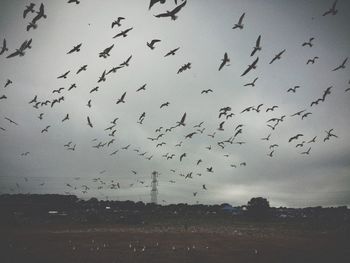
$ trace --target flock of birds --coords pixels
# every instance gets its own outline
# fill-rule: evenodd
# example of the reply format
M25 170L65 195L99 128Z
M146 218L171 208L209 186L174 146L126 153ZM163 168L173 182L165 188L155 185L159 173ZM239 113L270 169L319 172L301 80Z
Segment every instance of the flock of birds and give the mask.
M209 145L204 148L210 152L214 147L223 152L223 156L229 158L230 154L224 151L227 146L234 144L243 146L249 142L244 139L245 131L245 124L239 123L230 131L231 135L224 139L218 139L218 134L223 132L229 120L239 114L246 114L250 112L259 112L273 113L281 107L277 105L266 105L262 103L258 105L251 105L244 108L239 112L234 113L229 105L221 107L218 112L218 127L208 133L209 127L205 127L205 120L198 121L196 125L189 128L187 112L179 113L178 119L173 121L173 125L168 127L160 126L155 129L154 135L143 139L151 141L156 149L166 146L168 150L173 147L180 149L194 137L201 136L207 138ZM215 167L209 164L210 160L205 161L199 158L193 160L193 165L197 167L202 166L202 172L196 173L192 171L184 172L177 171L184 159L193 158L186 151L179 154L169 151L159 155L158 151L153 152L145 151L131 143L112 150L116 143L119 116L109 121L104 129L105 135L108 139L94 138L91 142L91 147L97 149L107 149L109 156L121 155L123 151L132 151L138 156L150 161L156 156L166 161L177 160L170 172L186 179L191 179L215 172ZM310 103L310 107L291 114L283 114L266 120L266 126L270 129L270 133L259 139L268 142L266 156L271 158L275 156L279 145L273 141L273 135L280 124L290 118L299 117L302 121L312 115L311 108L326 100L331 93L333 87L329 86L320 96ZM37 118L41 121L45 120L45 112L52 110L57 104L65 103L70 91L78 87L75 83L67 87L61 87L52 91L52 95L57 97L40 98L37 94L28 100L28 104L38 110ZM294 144L294 148L301 149L299 153L303 156L312 154L312 145L320 141L324 143L338 137L334 128L326 129L323 135L315 135L309 138L301 133L294 134L285 141L289 144ZM117 66L103 71L96 82L97 86L88 91L92 98L87 101L86 107L91 108L93 104L93 95L98 92L100 83L105 82L110 75L132 66L133 55L129 55ZM44 4L40 5L37 10L35 3L31 3L23 10L23 18L28 19L32 14L32 18L28 23L26 31L36 30L40 22L47 18ZM91 180L96 190L130 188L138 184L150 187L145 181L139 179L128 185L121 185L117 180L109 180L96 177ZM31 49L32 39L25 40L17 49L10 51L5 38L0 49L0 56L10 59L23 56ZM259 63L259 55L262 49L262 38L259 34L251 51L252 63L245 68L240 76L246 76L255 70ZM186 8L187 0L175 1L175 8L153 16L157 18L169 18L175 22L181 14L181 10ZM93 187L86 184L79 184L80 177L75 177L76 183L65 183L66 189L65 193L69 194L79 191L85 195ZM89 65L82 65L77 70L70 69L58 75L56 79L69 79L72 74L79 75L88 70ZM188 129L188 133L174 145L170 145L166 138L170 133L174 134L178 129ZM6 133L9 125L20 126L17 121L5 116L4 119L7 123L1 121L0 128L2 132ZM218 64L218 72L229 66L230 58L226 51ZM244 30L245 13L244 12L233 26L231 30ZM281 49L270 59L269 65L283 59L286 49ZM63 147L68 151L79 151L79 145L73 141L65 142ZM127 104L129 91L125 91L115 100L115 104ZM117 34L112 38L125 38L132 33L133 27L128 27ZM338 13L336 0L329 10L323 12L323 16L333 16ZM111 28L122 28L125 17L119 17L111 22ZM98 54L99 58L107 59L115 44L107 47ZM177 74L192 70L192 62L186 62L178 68ZM151 50L156 49L161 39L153 39L144 44ZM84 43L80 43L67 50L67 55L80 52ZM229 163L231 168L244 168L248 163L244 160ZM85 116L86 126L96 130L94 119L90 116ZM305 48L312 48L316 38L312 37L300 45ZM335 71L346 69L347 57L342 62L330 70ZM143 124L149 113L142 112L136 121L139 125ZM165 53L164 57L175 56L181 48L177 47ZM5 91L10 88L17 80L6 79L4 87ZM206 184L202 184L201 188L193 192L194 197L201 191L207 191L211 189ZM41 134L49 133L52 128L50 124L45 124L40 131ZM166 0L150 0L149 10L156 4L164 4ZM297 93L302 86L295 86L285 91L292 94ZM165 110L172 102L166 101L159 105L160 110ZM208 95L214 92L211 88L200 91L202 96ZM320 58L316 56L307 60L306 65L315 63ZM70 114L68 113L61 117L61 123L70 121ZM254 87L259 78L255 77L253 81L244 85ZM147 84L143 84L136 92L146 91ZM8 96L4 93L0 98L0 103L4 103ZM23 157L31 155L30 150L19 154ZM69 4L80 4L79 0L68 0ZM132 175L138 175L138 171L132 170ZM20 190L20 185L18 181L15 186ZM168 183L176 183L175 178ZM42 182L39 186L44 186L46 182ZM107 171L98 172L102 175ZM344 92L350 91L349 87ZM10 191L16 191L12 187ZM26 183L29 178L25 178Z

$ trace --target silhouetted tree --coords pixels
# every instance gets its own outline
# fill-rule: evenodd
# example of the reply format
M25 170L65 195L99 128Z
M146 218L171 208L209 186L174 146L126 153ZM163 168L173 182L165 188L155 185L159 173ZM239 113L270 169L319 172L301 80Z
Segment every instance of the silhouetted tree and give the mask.
M252 218L260 220L268 218L270 215L270 207L269 203L267 199L262 197L254 197L256 198L252 198L247 204L247 214Z

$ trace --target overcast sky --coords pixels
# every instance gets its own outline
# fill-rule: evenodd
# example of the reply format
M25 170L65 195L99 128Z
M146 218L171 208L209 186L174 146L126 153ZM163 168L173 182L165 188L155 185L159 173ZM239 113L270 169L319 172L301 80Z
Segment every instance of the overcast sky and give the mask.
M151 171L159 171L158 201L163 204L184 202L245 204L251 197L260 196L267 197L273 206L350 205L350 102L349 66L332 72L350 53L350 1L338 0L336 15L321 16L334 4L328 0L234 0L188 0L175 21L153 16L176 7L174 1L167 0L165 4L157 3L148 11L149 1L133 0L82 0L79 5L69 4L64 0L33 1L35 11L44 2L47 19L39 19L37 29L26 31L26 27L36 14L31 12L23 19L23 9L31 2L2 0L0 12L0 44L5 37L9 50L0 56L0 98L3 94L8 98L0 100L0 143L0 193L71 193L83 198L97 197L118 200L150 201ZM130 65L106 76L106 82L97 82L103 71L118 66L131 55ZM31 38L32 46L23 57L5 58ZM64 102L35 108L29 103L36 94L38 102L64 97ZM238 124L243 124L242 133L235 138L233 144L225 143L223 149L216 143L231 138ZM230 106L234 117L218 119L220 108ZM323 95L324 89L333 86L325 101L310 107L310 103ZM287 116L273 130L267 126L269 118ZM177 127L170 132L164 130L176 125L186 111L186 126ZM242 72L259 56L256 69L241 77ZM229 65L217 70L226 51L230 60ZM115 137L110 136L111 131L105 131L117 116ZM243 29L231 29L244 12ZM262 50L250 55L260 34ZM291 115L302 110L313 113L302 119ZM99 57L99 53L114 44L107 59ZM261 111L240 112L245 108L262 104ZM113 38L118 32L133 27L126 37ZM153 39L160 39L153 51L145 44ZM284 49L282 58L269 65L271 58ZM192 68L177 74L178 69L189 61ZM69 50L82 42L81 51L67 54ZM119 17L125 17L120 27L110 25ZM338 136L324 142L328 129ZM125 103L116 104L117 99L126 91ZM113 143L97 149L92 147L114 139ZM163 57L166 53L180 47L174 56ZM74 152L64 145L71 141L76 147ZM203 134L192 126L202 122ZM136 123L143 112L147 113L142 124ZM86 64L88 69L76 75L77 69ZM299 133L304 135L289 143L289 138ZM319 57L314 64L306 64L307 59ZM56 78L70 69L67 79ZM301 46L313 36L312 46ZM271 158L269 145L277 144ZM171 160L161 156L167 153L175 155ZM295 86L300 86L295 93L286 91ZM18 126L6 121L5 116L17 122ZM257 78L255 86L243 86ZM185 139L185 135L197 131L191 139ZM279 106L273 111L265 112L272 105ZM212 89L213 93L201 94L204 89ZM156 141L148 140L161 134L165 134ZM224 121L224 131L218 130L219 124ZM91 120L93 128L87 125L87 115ZM160 109L160 105L169 101L169 106ZM60 94L51 92L64 86ZM120 188L111 189L112 183L119 184ZM82 194L84 184L91 189ZM78 88L67 91L74 82ZM181 176L192 172L192 179ZM145 83L147 89L136 92ZM187 156L180 162L179 158L184 152ZM68 112L69 120L61 122ZM154 132L158 127L163 127L162 132ZM98 92L89 93L97 85ZM216 132L214 139L206 135ZM40 133L49 124L48 132ZM316 136L315 143L306 143ZM13 82L5 88L8 78ZM91 108L85 106L91 98ZM310 148L310 155L302 154ZM260 140L270 134L269 140ZM127 151L121 148L131 144ZM304 141L302 148L295 146ZM167 144L156 147L161 141ZM42 121L37 117L43 112ZM213 173L206 171L212 166ZM181 147L174 146L182 141ZM247 142L241 145L235 142Z

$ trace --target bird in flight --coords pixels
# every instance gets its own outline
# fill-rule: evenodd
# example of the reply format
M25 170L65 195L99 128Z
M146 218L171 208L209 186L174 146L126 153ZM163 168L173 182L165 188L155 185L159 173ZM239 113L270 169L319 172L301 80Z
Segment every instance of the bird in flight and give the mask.
M168 106L169 106L170 103L168 102L164 102L166 103L161 104L160 108L162 108Z
M314 37L311 37L308 42L304 42L302 45L303 47L307 46L312 47L313 46L312 42L314 39Z
M120 64L120 66L129 66L129 63L132 57L132 55L130 55L127 60Z
M114 46L114 44L104 49L103 51L99 53L99 57L108 58L106 57L110 56L109 52L111 51Z
M219 128L216 130L224 131L223 124L224 126L225 121L223 121L219 124Z
M229 61L230 63L230 60L226 52L225 51L224 57L225 58L223 58L218 70L220 71Z
M7 117L4 117L6 120L13 124L17 125L18 127L18 123L14 121Z
M78 74L83 71L86 71L87 69L87 65L83 65L83 67L82 65L76 73L77 74Z
M242 22L243 22L243 19L245 15L245 13L243 13L239 19L238 23L233 26L232 29L237 29L235 28L243 29L243 25L244 26Z
M266 109L266 112L273 111L275 111L273 110L279 107L276 105L275 105L271 107Z
M89 116L87 116L87 120L88 124L92 129L93 127L93 125L92 124Z
M348 59L348 57L346 58L345 59L341 64L342 65L340 65L332 70L332 71L336 71L340 69L345 69L345 65Z
M9 85L13 83L10 79L7 79L7 80L4 87L5 88Z
M47 127L46 125L46 129L45 127L41 132L41 133L48 132L48 130L50 127L50 125L48 125Z
M290 137L288 141L289 143L293 141L294 140L296 140L300 137L304 135L302 134L297 134L297 135Z
M270 64L272 64L275 60L279 59L277 60L281 59L282 54L287 50L285 49L283 50L276 55L275 56L269 63Z
M103 82L107 81L106 80L105 75L106 77L106 70L104 70L104 71L100 77L99 78L98 83Z
M152 50L156 47L154 45L159 42L160 42L162 41L158 39L154 39L152 40L150 41L152 42L147 42L147 46Z
M81 2L78 0L68 0L67 4L68 3L73 3L78 4Z
M37 24L36 24L32 21L31 23L30 21L26 28L26 31L30 31L31 27L32 29L36 29L37 28Z
M176 48L170 51L166 54L165 55L164 57L166 57L170 55L175 55L176 51L177 51L181 48L179 47L177 48Z
M65 118L61 120L63 121L61 122L63 122L67 120L69 120L69 114L66 114Z
M154 16L158 18L165 17L172 17L170 18L174 21L179 17L175 15L186 5L187 1L184 1L184 2L173 9L174 10L168 11L164 12L166 13L161 13L157 15Z
M259 35L256 41L255 47L253 47L253 50L250 56L254 56L254 55L257 51L261 51L262 47L261 49L260 43L261 39L261 35Z
M242 74L241 77L245 75L250 71L253 69L256 69L257 65L258 60L259 62L259 57L257 57L250 66L249 64L248 67Z
M183 153L180 157L180 163L185 156L186 158L186 153Z
M34 13L35 11L34 9L35 5L34 3L30 3L28 6L27 5L23 13L23 18L27 18L26 17L29 12Z
M66 53L69 54L76 52L79 52L82 45L82 43L79 44L75 46L69 51Z
M125 103L124 99L126 95L126 92L124 92L121 97L117 100L116 104L123 103Z
M75 83L74 84L70 84L72 85L68 88L68 91L72 90L72 89L77 87Z
M58 79L62 78L66 79L68 74L70 73L70 70L61 75L56 78Z
M145 88L147 84L142 85L140 88L139 88L135 91L138 92L142 90L147 90Z
M303 114L301 118L302 120L307 117L307 116L313 114L310 112L306 112L308 113Z
M316 56L312 59L308 59L306 63L308 66L309 63L314 64L315 63L317 59L320 59L318 58L320 57Z
M42 18L46 19L47 17L47 15L45 15L44 8L44 6L42 2L39 8L39 11L35 13L37 13L37 15L33 18L32 22L35 24L38 20Z
M187 138L192 138L193 135L197 134L197 132L193 132L188 134L184 137Z
M186 112L185 112L182 117L180 121L176 123L178 124L179 127L180 125L183 126L185 126Z
M163 4L167 1L165 0L150 0L149 11L151 9L153 5L159 2L162 4Z
M0 51L0 55L1 55L5 52L9 50L8 49L6 44L6 40L4 37L3 42L3 44Z
M336 15L338 11L336 8L337 0L335 0L331 8L325 12L324 12L322 16L325 16L330 14L332 15Z
M28 42L27 40L23 42L19 49L15 49L17 50L6 57L7 58L11 58L16 56L20 56L20 57L25 55L25 49L30 48L29 44L28 46Z
M248 83L243 86L250 86L254 87L255 86L255 82L259 79L258 78L257 76L251 83Z
M291 117L299 115L299 116L304 112L307 110L302 110L300 111L299 111L291 115Z
M287 91L287 92L291 92L295 93L297 91L295 90L301 87L299 86L294 86L293 88L289 88Z
M126 18L122 17L118 17L117 20L113 21L111 25L111 28L113 28L116 24L119 28L121 26L121 22L120 24L121 20L124 20Z
M306 151L300 153L303 154L309 155L310 153L311 147L308 147L310 148Z
M203 93L208 94L209 92L213 92L213 90L211 89L206 89L208 90L203 90L202 89L201 94L205 94Z
M121 36L125 38L126 36L127 38L127 33L133 29L133 27L129 28L125 30L122 31L113 37L114 38L120 37Z
M6 95L2 95L0 98L0 100L3 99L7 99Z
M62 87L58 89L52 91L52 93L62 93L60 92L66 88Z

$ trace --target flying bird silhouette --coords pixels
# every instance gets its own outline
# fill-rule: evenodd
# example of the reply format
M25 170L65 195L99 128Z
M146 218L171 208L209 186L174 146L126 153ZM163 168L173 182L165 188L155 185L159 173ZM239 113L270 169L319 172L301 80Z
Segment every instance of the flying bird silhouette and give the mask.
M342 65L340 65L332 70L332 71L336 71L340 69L345 69L345 65L348 59L348 58L349 57L345 58L343 62L340 64Z
M163 4L167 1L165 0L150 0L149 11L151 9L153 5L159 2L159 3Z
M147 84L142 85L140 88L139 88L135 91L138 92L142 90L147 90L145 88Z
M107 58L107 57L111 55L109 54L112 49L114 46L114 44L106 48L101 52L99 53L99 57Z
M119 28L121 25L121 23L120 22L126 18L123 17L118 17L117 20L113 21L111 25L111 28L113 28L116 24Z
M223 58L218 70L220 71L229 61L230 63L230 60L226 52L224 54L224 58Z
M48 130L50 127L50 125L48 125L47 127L46 125L46 129L45 127L41 132L41 133L48 132Z
M179 127L180 125L183 126L185 126L186 112L185 112L182 117L180 121L176 123L178 124Z
M72 48L72 49L67 52L67 54L70 54L75 52L79 52L82 45L82 43L81 43L77 45Z
M18 123L7 117L4 117L4 119L5 119L11 123L14 124L18 126Z
M78 4L81 2L78 0L68 0L67 4L68 3L73 3Z
M180 163L185 156L186 158L186 153L183 153L180 157Z
M7 79L6 84L5 82L4 88L5 88L9 85L13 83L10 79Z
M98 83L103 82L107 81L106 80L105 75L106 77L106 70L104 70L104 71L100 77L99 78Z
M174 56L176 52L177 51L181 48L179 47L177 48L176 48L172 50L167 53L166 53L164 57L166 57L170 55L173 55Z
M174 10L168 11L164 12L166 13L161 13L157 15L154 16L158 18L165 17L172 17L170 18L174 21L179 17L175 15L186 5L187 1L184 1L184 2L173 9Z
M293 141L293 140L297 140L298 138L303 136L303 134L297 134L297 135L290 137L288 141L289 143Z
M245 13L243 13L239 19L238 23L233 26L232 29L237 29L235 28L243 29L243 25L244 26L242 22L243 22L243 19L245 15Z
M130 55L127 60L120 64L120 66L129 66L129 63L132 57L132 55Z
M209 92L213 92L213 90L211 89L206 89L208 90L203 90L202 89L201 94L205 94L203 93L208 94Z
M70 70L61 75L57 77L57 79L61 79L62 78L66 79L68 74L70 73Z
M82 65L76 73L77 74L78 74L83 71L86 71L87 69L87 65L83 65L83 67Z
M287 50L285 49L283 50L276 55L275 56L275 57L268 63L271 64L276 60L282 59L281 58L282 54Z
M166 107L169 106L170 103L168 102L164 102L166 103L161 104L160 108Z
M255 86L255 82L259 79L258 78L257 76L251 83L248 83L243 86L250 86L254 87Z
M24 51L28 48L30 48L30 43L28 46L28 42L30 42L26 40L21 44L20 48L15 50L16 51L12 53L5 58L11 58L16 56L20 56L21 57L25 55L25 52ZM4 47L3 48L4 50ZM6 49L7 51L7 48Z
M304 42L302 45L303 47L307 46L312 47L313 46L312 42L314 39L314 37L311 37L308 42Z
M67 115L63 118L65 119L62 119L62 123L63 122L67 120L69 120L69 114L65 114Z
M310 153L311 147L308 147L310 148L306 151L300 153L303 154L309 155Z
M256 69L257 65L258 60L259 62L259 57L257 57L250 66L249 64L248 67L242 74L241 77L245 75L253 69Z
M316 56L312 59L308 59L306 63L307 65L311 63L312 64L314 64L315 63L317 59L320 59L318 58L320 57Z
M337 0L335 0L331 8L325 12L324 12L322 16L325 16L330 14L332 15L336 15L338 11L336 8Z
M121 36L125 38L126 36L127 38L127 33L131 31L133 28L132 26L131 28L129 28L125 30L122 31L113 37L114 38L121 37Z
M295 90L301 87L299 86L294 86L293 88L289 88L287 91L287 92L291 92L295 93L297 91Z
M34 9L35 5L34 3L30 3L28 6L27 5L23 13L23 18L27 18L26 17L29 12L34 13L35 11Z
M3 44L0 51L0 54L1 56L4 52L8 51L7 44L6 45L6 40L4 37L3 42Z
M160 42L162 41L158 39L154 39L152 40L150 41L152 42L147 42L147 46L152 50L156 47L154 45L159 42Z
M273 110L279 107L276 105L275 105L271 107L266 109L266 112L273 111L275 111Z
M35 23L42 18L46 19L47 17L47 15L45 13L44 6L42 2L39 8L39 11L35 13L37 13L37 15L33 18L32 22Z
M250 56L254 56L254 55L257 51L261 51L262 47L261 49L260 43L261 39L261 35L259 35L256 41L255 47L253 47L253 51L252 51Z
M125 103L124 98L125 100L126 92L124 92L121 97L117 100L116 104L123 103Z
M87 116L87 120L88 124L92 129L93 127L93 125L92 124L89 116Z

